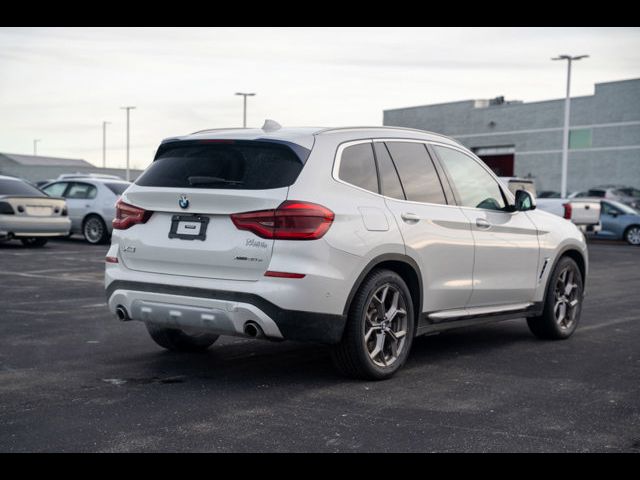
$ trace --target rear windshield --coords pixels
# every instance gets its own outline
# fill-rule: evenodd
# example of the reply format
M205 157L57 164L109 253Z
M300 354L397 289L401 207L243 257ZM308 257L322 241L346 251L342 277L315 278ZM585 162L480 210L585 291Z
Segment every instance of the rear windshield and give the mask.
M128 183L106 183L105 181L105 186L110 190L116 195L122 195L123 192L128 188L130 184Z
M34 196L43 197L47 195L34 186L20 180L0 179L0 195L13 195Z
M295 181L303 166L302 162L289 147L270 143L254 142L239 142L179 145L160 152L154 161L135 183L141 186L218 189L242 189L251 190L279 188L289 186Z

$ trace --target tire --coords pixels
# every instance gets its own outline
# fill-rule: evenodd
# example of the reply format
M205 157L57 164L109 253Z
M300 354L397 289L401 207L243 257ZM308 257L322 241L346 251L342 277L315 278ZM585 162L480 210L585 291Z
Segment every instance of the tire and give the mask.
M550 340L560 340L569 338L576 329L580 319L583 297L583 277L575 261L568 257L562 257L554 269L549 279L543 312L541 316L528 318L527 323L530 330L537 338ZM568 290L569 285L574 285Z
M410 291L402 278L395 272L383 269L372 271L361 285L351 303L343 336L341 342L333 347L331 354L334 365L344 375L354 378L373 380L381 380L389 378L405 364L413 341L415 326L415 315ZM386 317L395 304L397 313L390 318ZM378 320L382 316L384 320Z
M85 239L88 243L96 245L105 243L109 236L106 225L102 218L97 215L90 215L83 221L82 232Z
M38 237L30 237L28 238L22 238L21 241L25 247L42 247L47 244L48 240L48 238Z
M147 329L152 339L160 346L171 351L186 352L202 352L209 348L219 337L218 335L204 333L195 335L186 333L179 329L162 327L152 323L146 323Z
M636 246L640 246L640 225L632 225L627 228L624 233L624 240L631 245Z

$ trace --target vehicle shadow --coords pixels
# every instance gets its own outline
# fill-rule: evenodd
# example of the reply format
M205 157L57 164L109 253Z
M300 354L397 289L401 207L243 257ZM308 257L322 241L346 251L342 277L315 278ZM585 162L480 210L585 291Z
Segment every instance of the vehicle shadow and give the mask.
M122 358L123 367L133 362L142 368L146 375L124 379L133 384L158 383L172 384L193 382L208 387L238 385L267 384L272 386L297 384L314 385L326 385L363 382L343 377L334 369L330 356L330 346L289 342L245 341L240 343L233 343L213 346L204 353L179 353L160 350ZM528 331L526 326L514 324L502 326L490 325L466 328L433 336L415 338L408 362L394 378L401 378L403 371L419 369L436 364L444 366L461 355L485 355L494 350L518 343L531 343L537 341Z

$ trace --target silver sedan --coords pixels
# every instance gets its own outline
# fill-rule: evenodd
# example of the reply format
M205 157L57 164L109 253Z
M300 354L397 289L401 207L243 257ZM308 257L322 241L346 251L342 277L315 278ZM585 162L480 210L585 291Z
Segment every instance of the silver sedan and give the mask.
M115 204L119 197L129 187L130 182L120 180L104 178L81 177L57 180L47 184L41 188L50 196L61 197L66 200L71 221L71 233L82 234L88 243L95 244L106 243L110 237L112 229L112 221L115 215Z

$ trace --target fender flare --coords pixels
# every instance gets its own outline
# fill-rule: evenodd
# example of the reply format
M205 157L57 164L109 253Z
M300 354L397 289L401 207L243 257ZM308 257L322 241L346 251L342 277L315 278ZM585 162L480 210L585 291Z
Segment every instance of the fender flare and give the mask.
M419 297L417 302L419 307L416 313L418 320L422 314L423 296L423 284L421 271L416 261L407 255L394 253L390 253L388 254L383 254L375 257L370 261L367 264L356 279L350 291L344 306L343 314L346 318L349 308L354 297L367 275L375 268L382 263L389 261L398 261L406 264L414 270L417 276L419 289Z

